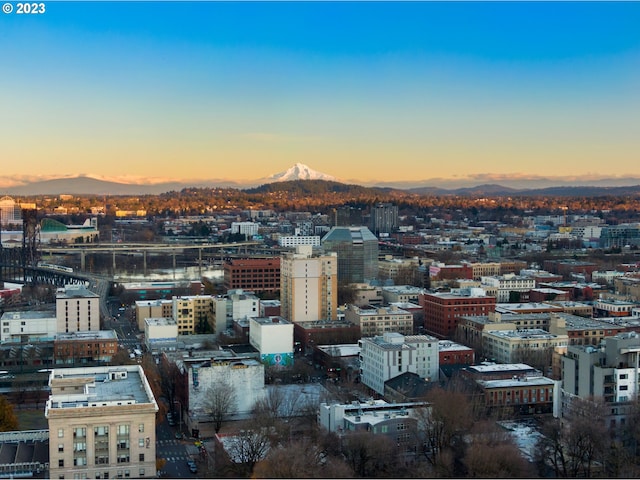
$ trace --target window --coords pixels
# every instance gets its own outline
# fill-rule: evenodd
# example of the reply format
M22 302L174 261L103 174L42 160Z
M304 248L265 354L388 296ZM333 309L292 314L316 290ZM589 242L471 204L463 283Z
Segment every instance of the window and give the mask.
M60 428L59 430L58 428L58 438L60 438L64 437L64 429Z
M140 432L144 432L144 424L139 424L138 431Z
M144 438L139 438L139 447L144 447L145 443Z
M142 477L145 475L145 470L144 468L140 468L139 471L139 476Z
M140 462L144 462L145 459L143 458L145 457L144 453L140 453L139 456L139 460Z
M58 466L60 467L64 467L64 459L59 459L58 462Z
M58 444L58 452L60 453L64 452L64 444Z

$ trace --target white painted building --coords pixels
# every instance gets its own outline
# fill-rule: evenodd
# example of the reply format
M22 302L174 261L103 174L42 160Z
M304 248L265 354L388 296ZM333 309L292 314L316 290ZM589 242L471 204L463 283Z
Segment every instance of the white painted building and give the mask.
M256 401L262 398L265 393L264 372L264 364L254 359L242 358L237 357L221 358L186 357L181 360L178 366L187 377L187 391L188 405L186 422L189 429L201 429L200 423L212 422L207 409L208 391L222 382L233 386L236 400L231 416L241 418L249 415Z
M406 372L414 373L427 380L434 381L438 380L439 364L439 358L438 339L427 335L417 335L405 336L394 332L390 332L383 335L370 338L363 338L358 342L361 349L360 359L361 363L361 379L363 383L381 395L384 394L384 382Z
M66 287L58 288L56 296L56 306L57 332L71 333L70 332L100 330L100 297L83 286L79 285L67 285Z
M260 358L262 362L268 365L283 366L293 364L293 354L294 350L293 341L293 324L278 316L273 316L269 317L259 317L250 319L249 328L249 343L260 352Z
M156 352L163 350L170 350L175 349L178 335L178 326L176 322L173 318L160 317L158 318L145 318L144 322L145 326L144 330L146 347L149 351Z
M258 235L259 227L259 223L249 222L231 222L231 233L236 234L241 234L245 235L247 239L251 239L253 236Z
M310 245L313 247L319 247L321 237L317 235L284 235L279 237L278 242L279 246L285 248L289 248L294 247L300 245Z
M506 274L501 276L483 276L481 279L481 286L492 292L496 291L496 300L498 303L503 302L509 302L510 296L510 292L527 292L536 287L535 278L520 276L513 274Z
M56 314L52 311L18 311L16 312L5 312L0 319L1 326L0 335L0 343L15 342L23 342L54 341L57 330L57 323Z
M260 301L258 297L252 293L239 289L228 290L227 295L213 297L213 318L216 333L224 332L225 330L234 327L232 322L260 316Z

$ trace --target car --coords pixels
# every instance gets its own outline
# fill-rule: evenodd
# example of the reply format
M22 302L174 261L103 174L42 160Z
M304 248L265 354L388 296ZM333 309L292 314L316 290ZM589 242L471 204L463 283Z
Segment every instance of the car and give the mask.
M189 469L191 473L197 473L198 471L197 467L194 463L194 465L189 465Z
M169 426L175 426L176 424L176 422L172 419L168 419L168 422Z
M182 433L178 432L175 433L175 438L178 439L182 439L183 435L182 437Z
M187 459L187 465L191 467L192 466L197 466L195 461L193 459L189 459L188 461Z

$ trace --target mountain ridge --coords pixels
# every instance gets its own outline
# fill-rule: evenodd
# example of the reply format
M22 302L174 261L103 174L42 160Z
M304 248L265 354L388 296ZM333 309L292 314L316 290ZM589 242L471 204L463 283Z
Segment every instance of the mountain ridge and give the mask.
M355 183L342 181L298 163L287 170L270 176L257 185L251 186L230 181L214 180L194 182L130 183L98 179L84 175L31 182L22 185L0 188L0 195L29 196L70 194L75 195L114 195L118 196L155 195L191 188L231 188L248 192L281 191L287 188L300 191L305 190L295 182L328 182L324 187L313 186L314 193L324 190L336 193L356 189L370 189L374 192L394 191L412 195L429 195L440 196L447 195L470 196L534 196L538 195L561 196L599 196L632 195L640 194L640 179L628 179L638 184L619 186L567 185L538 188L516 188L493 183L484 183L469 187L447 188L430 185L408 188L401 188L384 185L365 186Z

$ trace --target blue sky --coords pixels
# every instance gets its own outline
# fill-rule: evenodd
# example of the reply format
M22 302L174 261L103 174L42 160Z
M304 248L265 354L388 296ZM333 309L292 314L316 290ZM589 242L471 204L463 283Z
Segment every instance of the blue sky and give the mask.
M37 15L2 14L0 23L0 61L0 155L3 165L0 186L38 175L45 177L85 173L112 178L154 179L256 179L286 169L297 161L344 180L364 182L418 180L452 181L552 177L589 179L604 176L640 176L640 2L46 2L46 13Z

